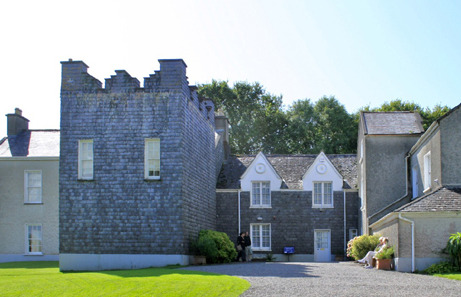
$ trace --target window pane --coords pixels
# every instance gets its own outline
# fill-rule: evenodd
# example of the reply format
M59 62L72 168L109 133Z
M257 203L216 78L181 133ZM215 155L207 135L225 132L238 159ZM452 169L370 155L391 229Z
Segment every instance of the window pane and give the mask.
M261 192L260 183L253 183L252 186L252 203L253 205L257 205L261 204L260 195L261 197Z
M262 247L266 248L270 248L270 225L262 225Z
M41 188L29 188L28 191L28 201L31 202L40 202L41 200Z
M28 226L28 252L34 253L35 252L41 252L42 250L41 230L41 226L36 226L30 225L32 226Z
M322 184L320 183L314 183L314 204L322 204Z
M262 183L262 204L266 205L270 205L271 204L270 193L271 195L270 187L270 183L268 182L264 182L266 183Z
M331 205L332 203L332 184L330 183L324 183L324 204Z
M89 160L83 160L82 163L82 177L92 177L93 173L93 161Z
M260 234L259 225L252 225L252 246L257 248L262 246L261 245Z
M27 173L28 177L28 186L31 187L41 187L41 173L39 172L29 172Z

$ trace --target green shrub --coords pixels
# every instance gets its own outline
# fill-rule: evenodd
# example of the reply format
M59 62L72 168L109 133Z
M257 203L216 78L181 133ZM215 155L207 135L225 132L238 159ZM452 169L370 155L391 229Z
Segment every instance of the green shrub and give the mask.
M461 233L459 232L458 232L454 234L451 234L447 243L446 250L450 256L451 261L454 266L459 270L461 270Z
M206 257L207 263L228 263L233 261L237 256L237 251L236 251L233 243L225 233L211 230L200 230L198 239L192 244L192 249L194 254L201 255Z
M378 253L374 256L376 259L392 259L394 255L394 248L393 246L390 246L385 248L380 252Z
M422 273L429 274L443 274L457 272L457 268L453 266L453 264L449 262L445 261L443 262L437 263L430 266L426 269L422 271Z
M363 235L353 239L352 246L349 253L348 252L348 256L351 256L356 260L362 259L368 252L369 251L373 251L379 243L379 235Z

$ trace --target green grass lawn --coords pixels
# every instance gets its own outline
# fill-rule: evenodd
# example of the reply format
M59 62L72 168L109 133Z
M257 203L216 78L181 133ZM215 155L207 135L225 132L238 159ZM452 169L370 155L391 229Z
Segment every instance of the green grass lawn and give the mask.
M452 279L461 281L461 273L454 273L450 274L434 274L434 276L448 278L448 279Z
M0 296L7 296L142 296L239 296L251 286L247 281L236 277L168 268L153 268L134 270L122 270L91 272L69 272L63 273L59 271L58 262L14 262L10 263L0 263Z

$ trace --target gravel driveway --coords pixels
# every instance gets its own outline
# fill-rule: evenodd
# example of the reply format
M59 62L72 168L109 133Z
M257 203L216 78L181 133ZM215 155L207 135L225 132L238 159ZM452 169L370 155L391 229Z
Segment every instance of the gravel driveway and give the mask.
M242 296L386 296L461 296L461 281L452 280L424 275L372 269L364 269L361 265L351 262L317 263L273 262L271 263L238 263L222 265L191 266L183 269L209 272L237 276L247 280L251 283L251 287Z

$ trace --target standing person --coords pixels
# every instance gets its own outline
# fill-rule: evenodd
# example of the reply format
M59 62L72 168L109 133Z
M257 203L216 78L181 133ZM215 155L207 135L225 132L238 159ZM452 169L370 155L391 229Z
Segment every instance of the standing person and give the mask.
M245 232L241 232L237 239L237 252L238 250L237 262L238 262L240 258L241 258L244 263L246 261L245 246L245 240L244 238Z
M244 241L245 241L245 245L246 261L251 261L252 257L251 240L248 230L245 234Z

